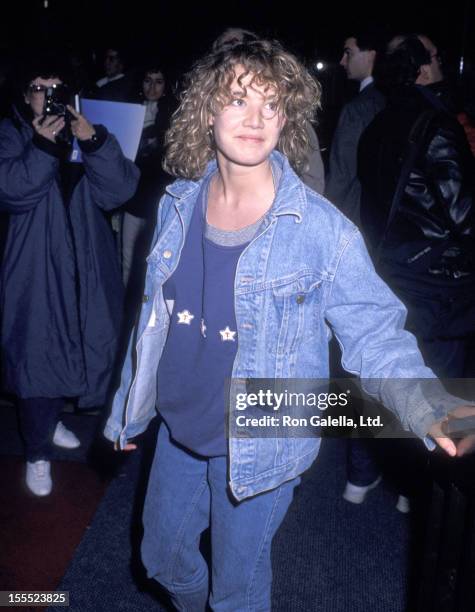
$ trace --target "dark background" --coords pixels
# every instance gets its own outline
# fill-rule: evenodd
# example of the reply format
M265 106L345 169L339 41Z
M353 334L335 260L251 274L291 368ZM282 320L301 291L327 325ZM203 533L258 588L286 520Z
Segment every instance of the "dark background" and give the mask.
M433 0L393 0L393 3L358 0L349 3L333 0L303 2L299 0L224 0L220 3L177 0L10 0L0 21L0 77L6 85L0 92L0 114L4 114L9 107L12 94L18 87L18 67L23 65L45 48L55 50L58 56L66 58L76 56L88 81L92 83L103 75L103 52L110 47L119 47L130 67L138 66L142 60L152 57L159 58L166 71L168 82L178 86L181 75L208 49L215 38L227 27L244 27L266 37L276 38L313 68L320 59L326 68L319 72L313 70L323 86L322 108L318 115L318 133L325 163L339 110L357 89L357 84L347 81L343 69L338 66L345 37L361 26L370 25L379 29L383 37L410 31L429 34L441 52L446 78L451 81L463 109L469 102L473 107L475 95L475 0L448 0L437 3ZM464 57L464 75L460 76L460 59Z
M450 61L457 63L462 53L473 62L475 31L475 10L473 0L450 0L442 2L415 0L389 3L360 0L350 3L333 0L303 2L299 0L289 0L280 3L275 0L224 0L218 4L204 1L158 0L47 0L48 8L44 8L45 0L18 0L3 4L4 9L0 27L0 50L35 50L40 45L73 46L80 49L99 51L111 41L125 42L133 52L152 48L164 54L179 68L188 66L192 59L207 49L214 38L225 28L231 26L245 27L278 38L294 51L307 59L323 58L333 60L338 59L344 34L358 22L375 24L389 33L414 30L423 31L435 38L440 48L446 51Z

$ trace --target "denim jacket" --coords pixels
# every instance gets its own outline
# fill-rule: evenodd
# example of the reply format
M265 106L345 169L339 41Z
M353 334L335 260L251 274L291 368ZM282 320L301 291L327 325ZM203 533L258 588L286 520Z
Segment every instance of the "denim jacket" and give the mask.
M239 341L232 378L329 378L329 340L333 332L342 348L342 364L348 372L381 382L370 392L398 415L404 428L424 437L432 424L447 412L440 406L433 406L421 395L417 398L385 393L383 379L428 378L435 376L424 364L414 337L403 329L407 311L375 272L358 229L329 202L301 183L283 155L274 151L271 159L281 167L282 172L274 202L263 226L240 256L235 275L235 310ZM149 256L143 304L136 330L132 337L105 432L106 437L124 447L127 440L143 432L156 412L157 393L156 380L157 367L167 336L169 316L161 288L176 268L203 178L198 181L179 180L170 185L160 204L154 242ZM320 440L316 438L236 438L229 438L229 484L234 497L239 500L273 488L299 475L311 465L318 453ZM216 162L210 162L203 179L216 170Z

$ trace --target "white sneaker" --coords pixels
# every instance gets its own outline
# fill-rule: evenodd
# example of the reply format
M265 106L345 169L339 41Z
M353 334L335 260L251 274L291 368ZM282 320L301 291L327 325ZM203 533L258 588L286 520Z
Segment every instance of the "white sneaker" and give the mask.
M410 511L410 502L408 498L402 495L399 495L396 507L397 510L402 513L409 513Z
M50 494L52 489L52 481L50 473L50 462L45 460L39 460L35 462L27 462L26 467L26 483L28 488L34 495L41 496L45 496Z
M348 480L343 494L343 498L349 502L356 504L361 504L365 500L367 493L373 489L378 486L382 479L381 475L374 482L369 485L365 486L361 486L355 485Z
M69 449L74 449L80 447L80 441L73 432L69 430L59 421L56 427L53 438L53 443L58 446Z

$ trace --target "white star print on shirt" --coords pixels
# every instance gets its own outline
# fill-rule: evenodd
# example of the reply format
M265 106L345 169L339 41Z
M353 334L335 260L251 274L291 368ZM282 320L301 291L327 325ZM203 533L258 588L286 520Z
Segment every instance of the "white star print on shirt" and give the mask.
M177 313L178 320L178 324L182 324L191 325L192 318L193 320L195 315L191 314L188 310L184 310L182 311Z
M229 326L225 326L227 327L223 330L220 330L219 332L221 336L222 341L235 341L234 335L238 332L230 330Z

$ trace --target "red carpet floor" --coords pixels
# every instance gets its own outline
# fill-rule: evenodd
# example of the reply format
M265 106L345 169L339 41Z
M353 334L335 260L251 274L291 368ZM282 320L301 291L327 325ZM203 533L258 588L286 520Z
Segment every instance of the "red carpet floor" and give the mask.
M1 456L0 461L0 590L54 590L59 583L85 531L91 523L95 511L109 482L101 478L85 463L57 461L52 463L53 491L49 496L42 498L35 497L26 488L24 481L25 464L23 458ZM25 607L24 610L39 610L44 608Z

